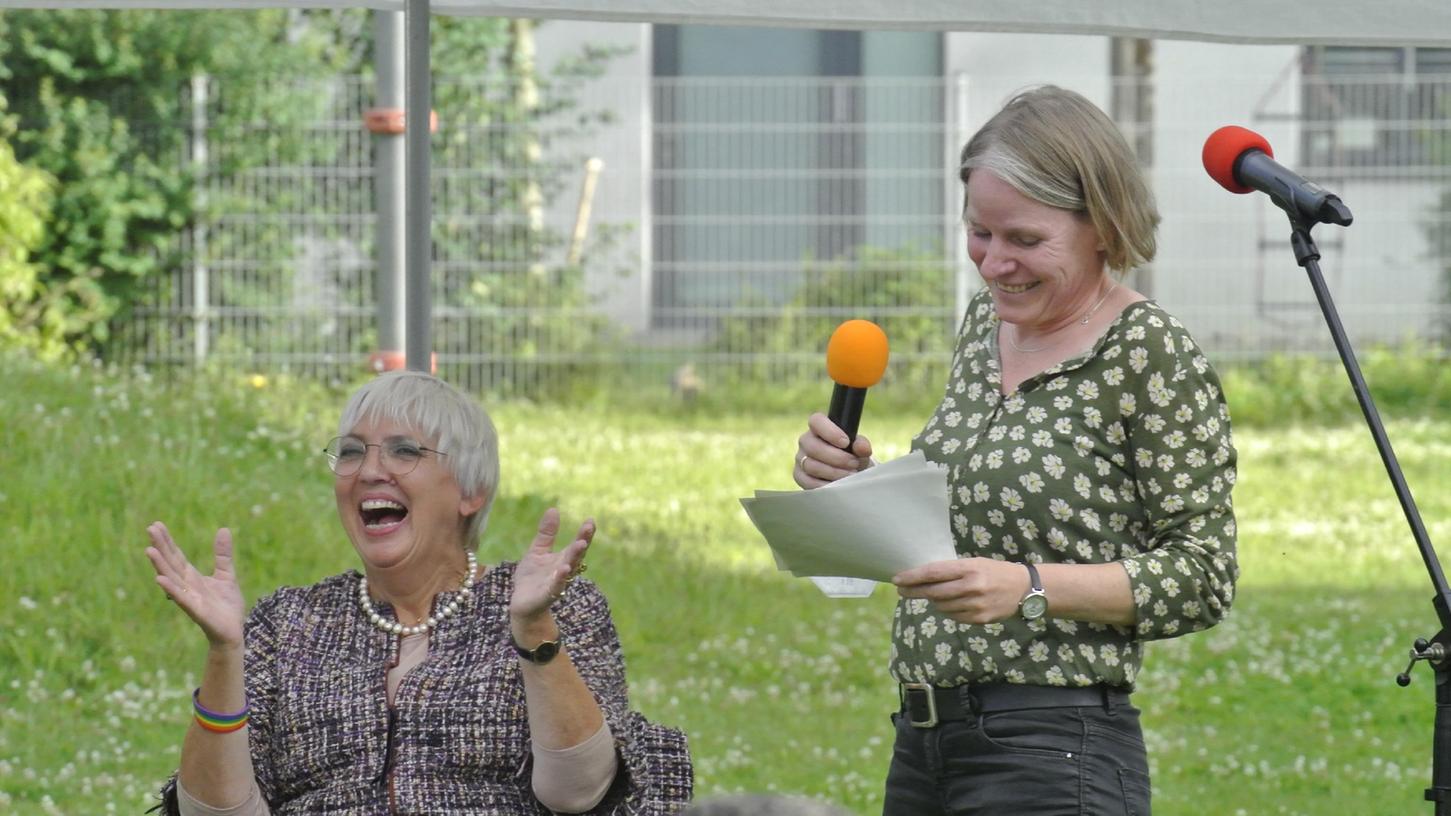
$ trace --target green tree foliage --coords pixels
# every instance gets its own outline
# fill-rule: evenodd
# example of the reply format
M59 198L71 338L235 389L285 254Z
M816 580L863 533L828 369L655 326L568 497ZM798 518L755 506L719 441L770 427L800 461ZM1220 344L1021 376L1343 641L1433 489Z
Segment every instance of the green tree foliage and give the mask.
M45 174L18 162L8 140L13 133L13 118L5 115L5 99L0 94L0 348L15 347L30 349L46 359L58 357L63 351L63 327L55 324L60 316L48 305L39 282L39 268L29 257L43 239L45 222L50 205L51 181Z
M336 16L284 11L210 13L167 11L9 11L0 16L0 93L8 94L20 124L13 141L19 159L48 173L56 181L55 198L33 260L41 269L35 297L46 304L47 324L63 344L84 350L98 350L107 338L109 321L133 303L138 289L176 262L177 235L193 221L192 170L189 164L186 92L194 76L209 75L227 84L231 92L223 115L233 122L289 118L308 101L270 93L255 79L346 61L351 56L338 46ZM262 139L235 159L242 164L289 149L275 139Z

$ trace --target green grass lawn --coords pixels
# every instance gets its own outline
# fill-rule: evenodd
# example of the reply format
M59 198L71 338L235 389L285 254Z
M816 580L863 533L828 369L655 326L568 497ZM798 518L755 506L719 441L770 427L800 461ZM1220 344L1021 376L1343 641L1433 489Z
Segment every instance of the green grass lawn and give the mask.
M187 551L205 561L215 526L232 526L244 588L253 599L284 583L302 585L355 564L336 519L327 471L317 451L332 434L341 401L296 385L166 384L85 369L51 370L0 358L0 528L5 534L0 600L0 813L136 813L175 764L203 651L202 639L153 585L143 552L147 522L165 519ZM503 484L482 557L490 562L518 554L543 508L558 502L569 524L593 514L600 525L589 574L608 593L624 645L636 708L691 735L699 795L735 791L782 791L823 797L861 813L879 813L895 695L885 669L892 594L884 588L867 600L828 600L806 582L779 575L735 499L757 488L788 488L794 441L812 404L792 413L740 416L494 405L502 442ZM1424 569L1363 427L1238 429L1241 594L1227 622L1207 633L1151 645L1138 695L1150 744L1156 814L1430 814L1421 796L1429 775L1433 679L1423 666L1410 690L1393 684L1412 639L1436 631ZM1403 421L1390 428L1434 540L1448 537L1451 422ZM902 454L925 413L871 412L862 426L884 458Z

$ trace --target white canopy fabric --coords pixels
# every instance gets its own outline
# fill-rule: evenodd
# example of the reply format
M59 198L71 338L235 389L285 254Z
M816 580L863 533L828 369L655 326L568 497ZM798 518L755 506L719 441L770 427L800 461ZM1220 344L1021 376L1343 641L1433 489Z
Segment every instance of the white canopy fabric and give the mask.
M1399 46L1451 46L1451 0L1110 0L760 0L432 0L432 11L441 14L640 22L900 30L946 30L1088 34L1196 40L1232 43L1349 44ZM0 8L294 8L331 8L352 7L403 11L407 0L0 0Z

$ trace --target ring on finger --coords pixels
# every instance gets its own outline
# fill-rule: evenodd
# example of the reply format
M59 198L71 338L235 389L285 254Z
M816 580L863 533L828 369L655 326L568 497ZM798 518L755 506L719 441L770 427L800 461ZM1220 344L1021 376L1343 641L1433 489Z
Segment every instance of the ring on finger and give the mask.
M804 468L805 464L808 459L808 455L803 453L798 461L798 466L804 473Z

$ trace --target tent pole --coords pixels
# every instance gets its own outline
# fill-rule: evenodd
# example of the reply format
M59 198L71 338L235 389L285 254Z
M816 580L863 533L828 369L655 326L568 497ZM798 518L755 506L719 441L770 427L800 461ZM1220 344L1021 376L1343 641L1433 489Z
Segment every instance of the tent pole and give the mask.
M431 98L430 46L431 9L429 0L406 0L407 70L405 115L406 129L406 251L406 363L409 370L432 371L431 283L431 226L430 171L431 163L430 124Z
M406 188L404 131L396 126L398 120L390 120L382 125L370 128L374 133L375 244L376 252L377 353L372 366L378 371L402 366L405 346L406 237L403 200ZM376 92L375 109L385 115L402 111L405 103L405 67L404 16L402 12L374 11Z

